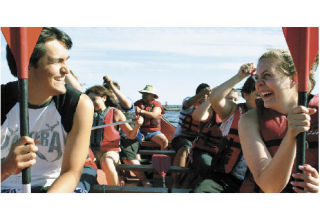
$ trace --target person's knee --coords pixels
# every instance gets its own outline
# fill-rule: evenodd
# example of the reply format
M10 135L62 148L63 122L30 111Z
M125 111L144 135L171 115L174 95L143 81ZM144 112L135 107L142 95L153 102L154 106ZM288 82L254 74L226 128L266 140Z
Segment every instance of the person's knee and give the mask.
M190 152L190 148L186 146L181 146L183 147L180 147L178 151L182 153L189 154Z
M164 134L160 134L159 137L159 138L164 145L168 145L168 140L166 136Z
M166 138L163 137L162 134L160 134L153 136L151 139L151 141L153 141L157 143L163 143L161 144L165 143L166 139Z
M162 146L163 148L167 148L169 144L167 139L165 138L164 137L161 141Z
M174 157L174 165L179 166L185 167L186 165L186 163L188 155L188 149L186 149L182 147L176 152L176 153Z
M206 179L202 181L194 190L195 193L219 193L223 191L224 190L222 186L214 181L210 179Z
M114 160L110 157L106 156L106 157L102 159L100 163L102 166L107 168L110 169L115 167L114 164Z
M163 134L161 134L161 136L162 140L166 142L167 144L168 142L168 141L167 137Z
M164 140L163 139L162 144L167 147L168 145L168 140Z
M161 147L161 149L166 149L168 146L168 140L165 135L161 133L162 134L155 135L155 136L151 138L151 142L152 141L160 145Z
M178 156L182 158L183 157L187 157L189 153L189 149L187 147L183 146L179 148L176 154Z

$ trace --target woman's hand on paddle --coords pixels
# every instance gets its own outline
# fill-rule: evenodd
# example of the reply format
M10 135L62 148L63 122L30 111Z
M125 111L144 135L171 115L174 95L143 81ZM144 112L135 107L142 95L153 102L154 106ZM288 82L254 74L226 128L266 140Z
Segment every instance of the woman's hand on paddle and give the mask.
M35 140L29 137L25 136L24 136L19 139L19 140L11 149L10 153L8 157L7 162L9 166L9 170L11 174L15 175L21 172L21 170L32 166L36 163L36 154L35 154L38 150L37 146L36 146L39 142L39 140Z
M313 108L309 108L302 106L298 106L289 111L287 118L288 122L288 132L290 136L290 137L295 138L299 133L308 131L310 128L310 123L311 117L309 116L317 112L317 110Z
M238 74L241 79L242 79L250 75L254 75L253 74L255 71L256 70L253 63L246 63L248 64L243 64L240 68Z
M316 169L307 164L306 164L302 166L300 164L299 169L304 172L302 173L295 173L291 175L295 178L295 181L292 181L291 184L293 185L293 189L295 192L302 193L310 192L314 193L318 193L319 191L319 175Z

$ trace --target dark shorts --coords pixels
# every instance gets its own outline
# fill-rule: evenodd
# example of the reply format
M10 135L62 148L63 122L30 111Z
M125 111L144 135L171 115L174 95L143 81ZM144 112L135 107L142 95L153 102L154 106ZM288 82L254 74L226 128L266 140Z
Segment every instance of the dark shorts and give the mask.
M143 136L145 141L150 141L152 138L153 137L159 134L163 134L162 133L161 131L156 131L154 132L141 132Z
M140 144L138 140L134 139L135 140L126 139L128 138L121 137L121 141L120 146L121 150L120 155L120 159L123 160L135 160L139 149Z
M187 148L191 148L192 147L192 143L194 139L193 137L178 136L174 138L171 143L172 146L176 152L181 148L183 147Z
M237 193L239 192L242 181L239 180L232 175L231 174L219 173L213 173L210 179L206 179L201 182L194 190L195 193Z
M206 152L199 149L193 149L192 152L192 156L193 162L191 165L192 169L197 173L203 178L207 178L210 177L213 172L212 165L211 167L213 157L212 156L212 155Z

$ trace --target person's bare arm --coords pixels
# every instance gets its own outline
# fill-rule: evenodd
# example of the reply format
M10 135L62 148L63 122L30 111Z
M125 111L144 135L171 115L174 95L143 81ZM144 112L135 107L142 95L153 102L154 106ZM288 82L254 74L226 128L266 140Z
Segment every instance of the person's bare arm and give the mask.
M192 117L195 121L204 122L208 121L212 116L212 109L210 107L211 105L209 100L206 100L206 101L200 104L198 108L193 111L192 116Z
M114 93L117 97L120 102L121 107L122 107L127 110L131 109L132 107L132 102L117 88L113 83L112 79L108 76L107 75L103 78L110 86L110 87Z
M66 74L65 79L66 84L67 84L78 90L82 92L84 92L78 80L70 73L68 74Z
M281 192L287 184L289 180L294 162L296 150L296 135L300 132L308 130L307 123L308 118L304 119L302 114L307 112L303 110L297 108L292 110L293 114L288 114L288 130L277 151L272 158L260 134L256 109L249 110L246 114L242 115L239 122L239 133L242 150L248 166L254 177L255 181L264 192ZM309 113L315 113L312 109Z
M240 68L237 74L232 77L228 80L220 85L211 90L211 94L209 97L209 99L214 110L219 116L223 121L227 120L234 112L237 106L237 104L230 100L226 98L234 86L250 74L254 69L254 65L252 64L245 64L240 67Z
M210 88L205 88L200 91L202 92L200 92L194 96L193 96L184 102L182 107L183 109L187 109L189 108L200 101L205 95L209 95L211 91Z
M68 134L66 140L66 144L65 148L60 176L58 177L48 191L49 192L73 192L77 185L79 181L84 164L88 151L90 140L91 130L93 119L93 114L94 110L92 102L88 96L82 93L74 116L72 129Z
M128 123L122 124L120 126L121 130L125 133L128 139L135 139L137 137L138 131L140 127L143 123L143 121L144 121L142 116L139 116L135 121L135 126L133 129ZM116 122L121 121L125 121L126 119L125 115L119 110L118 110L114 113L114 117Z
M162 109L161 111L161 107L154 107L152 111L151 112L144 110L143 110L137 106L136 107L136 111L137 113L147 117L150 118L157 118L161 115Z

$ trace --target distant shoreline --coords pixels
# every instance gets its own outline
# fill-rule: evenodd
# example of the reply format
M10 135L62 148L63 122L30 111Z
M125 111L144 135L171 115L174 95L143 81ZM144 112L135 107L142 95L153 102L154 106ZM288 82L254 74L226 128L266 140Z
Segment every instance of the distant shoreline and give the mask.
M180 111L181 110L181 106L177 105L164 105L163 107L165 111Z

